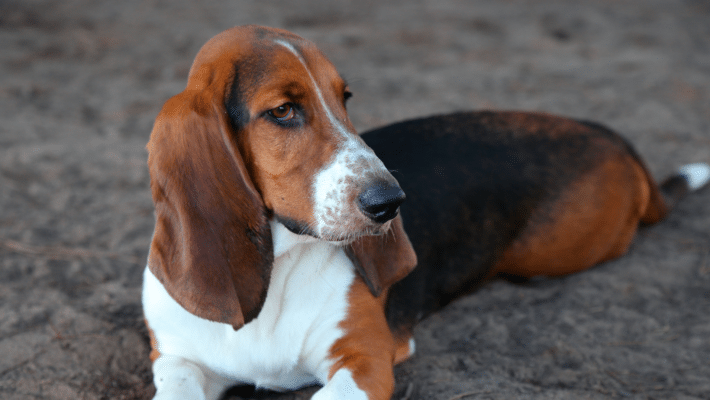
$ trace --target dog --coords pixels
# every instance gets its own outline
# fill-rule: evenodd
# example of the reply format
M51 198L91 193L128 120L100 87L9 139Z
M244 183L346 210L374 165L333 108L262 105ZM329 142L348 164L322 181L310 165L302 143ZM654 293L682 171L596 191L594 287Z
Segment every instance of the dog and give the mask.
M314 384L322 385L312 399L390 399L394 387L393 366L415 353L411 330L418 321L497 274L522 277L565 275L624 254L640 223L653 223L664 217L682 195L707 183L710 169L707 164L689 164L659 187L632 148L618 135L598 124L542 114L514 112L473 112L411 120L358 135L347 116L346 103L351 94L347 83L315 45L287 31L257 26L232 27L205 43L191 67L185 90L167 101L156 119L147 148L156 223L144 276L142 304L151 342L156 399L218 399L228 387L241 383L283 392Z

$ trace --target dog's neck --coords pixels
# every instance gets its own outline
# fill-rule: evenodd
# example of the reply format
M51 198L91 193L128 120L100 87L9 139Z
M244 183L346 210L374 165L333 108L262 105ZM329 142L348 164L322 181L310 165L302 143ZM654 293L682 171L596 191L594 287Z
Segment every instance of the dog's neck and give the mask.
M299 235L294 233L281 223L273 219L270 222L272 238L274 257L275 260L287 253L299 245L319 242L327 246L330 243L322 241L315 237L308 235Z

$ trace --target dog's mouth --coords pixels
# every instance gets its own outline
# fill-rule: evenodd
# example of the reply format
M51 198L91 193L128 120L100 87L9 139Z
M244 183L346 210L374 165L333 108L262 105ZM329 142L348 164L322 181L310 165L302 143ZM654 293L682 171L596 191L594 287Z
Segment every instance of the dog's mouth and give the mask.
M386 234L390 230L392 225L391 220L389 220L377 227L370 227L361 232L342 234L327 234L329 233L322 234L318 237L319 239L335 245L344 246L348 245L360 238L368 236L381 236Z
M362 237L369 236L380 236L386 234L391 228L392 224L391 219L395 217L397 213L386 221L382 223L370 225L360 229L345 229L340 232L326 230L322 232L318 233L307 224L289 218L276 215L276 220L293 233L297 235L303 235L310 236L321 241L340 246L345 246L350 244Z

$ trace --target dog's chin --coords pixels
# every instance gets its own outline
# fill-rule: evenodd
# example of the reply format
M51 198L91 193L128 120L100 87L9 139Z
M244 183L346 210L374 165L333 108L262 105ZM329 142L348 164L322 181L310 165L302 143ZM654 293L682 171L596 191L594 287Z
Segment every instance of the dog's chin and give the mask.
M323 229L319 232L309 228L308 224L302 223L293 219L277 215L276 220L286 227L291 232L300 236L309 236L315 239L335 245L340 246L345 246L350 244L362 237L369 236L382 236L391 228L392 220L383 223L365 222L359 221L355 223L343 223L341 226L347 229Z
M355 231L333 232L324 232L315 236L319 239L334 245L341 246L345 246L351 244L358 239L367 236L380 236L386 234L389 230L391 226L391 220L384 223L368 226L363 229Z

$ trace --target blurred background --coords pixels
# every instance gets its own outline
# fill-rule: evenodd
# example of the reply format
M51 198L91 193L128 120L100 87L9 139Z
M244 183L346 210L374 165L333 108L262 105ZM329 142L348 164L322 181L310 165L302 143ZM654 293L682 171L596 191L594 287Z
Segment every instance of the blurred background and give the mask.
M147 341L140 303L141 276L154 223L144 148L154 119L165 100L183 90L192 60L204 41L230 26L252 23L284 28L315 42L347 79L354 94L348 110L356 129L364 130L404 119L468 109L509 109L536 110L603 122L631 140L659 179L688 162L710 162L710 2L703 0L601 0L597 1L525 0L346 1L330 0L188 2L151 0L89 1L0 0L0 399L146 399L153 395ZM417 357L397 368L396 399L710 399L710 190L691 195L664 223L643 230L626 257L571 277L517 284L497 280L424 322L417 330ZM280 395L237 389L228 398L307 399L315 389Z

